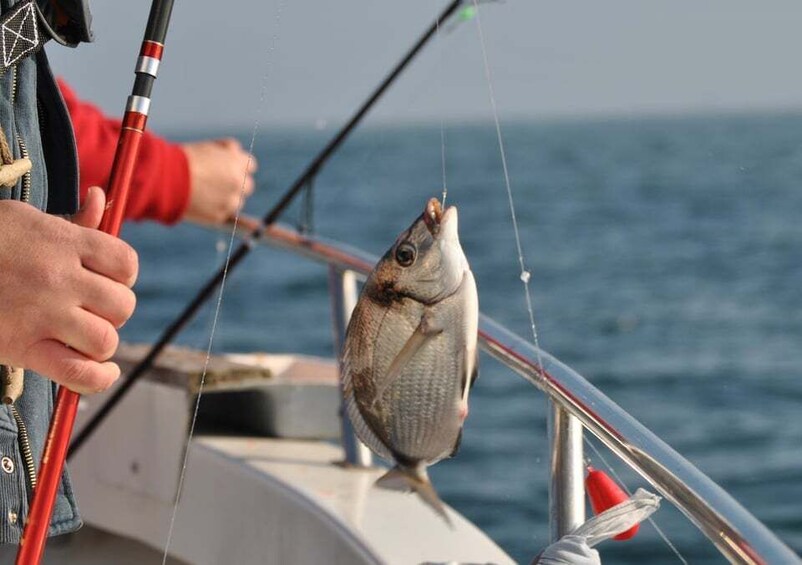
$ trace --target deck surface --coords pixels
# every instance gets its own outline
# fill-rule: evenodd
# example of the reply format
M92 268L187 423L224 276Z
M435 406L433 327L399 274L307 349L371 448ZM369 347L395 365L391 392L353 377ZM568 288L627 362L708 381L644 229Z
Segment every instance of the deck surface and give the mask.
M344 458L340 445L325 440L225 435L197 435L189 447L187 472L170 547L174 565L188 564L287 565L314 563L353 565L442 563L477 563L505 565L513 562L489 537L462 516L448 508L452 528L417 496L377 488L373 485L385 468L353 469L338 464ZM194 399L189 386L187 363L179 368L163 368L164 374L141 381L69 465L82 515L90 528L65 541L55 542L46 562L93 565L97 563L161 563L162 549L170 523ZM336 375L334 364L320 360L285 356L258 356L256 361L239 355L234 364L269 367L270 380L304 381L317 388L319 379ZM312 416L304 403L296 404L307 388L299 383L281 408L295 411L300 419ZM110 391L84 398L76 426L79 430ZM217 386L226 388L244 385L221 375ZM329 427L337 431L340 425L335 417Z

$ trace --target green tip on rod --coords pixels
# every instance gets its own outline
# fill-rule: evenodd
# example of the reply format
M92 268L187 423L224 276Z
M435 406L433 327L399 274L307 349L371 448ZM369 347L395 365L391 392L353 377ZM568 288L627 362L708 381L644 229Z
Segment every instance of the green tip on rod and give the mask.
M471 5L472 6L467 6L461 9L458 16L461 21L468 21L472 19L476 16L477 11L476 7Z

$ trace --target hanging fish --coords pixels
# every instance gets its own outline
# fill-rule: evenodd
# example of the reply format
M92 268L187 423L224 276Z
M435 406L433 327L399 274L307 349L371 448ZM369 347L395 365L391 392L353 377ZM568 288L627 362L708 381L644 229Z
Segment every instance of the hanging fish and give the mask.
M379 456L395 462L396 466L378 480L377 484L389 488L412 489L449 523L444 507L427 476L426 467L457 453L463 426L468 413L468 392L477 376L478 297L474 278L459 242L457 209L452 206L444 211L437 199L432 198L419 218L401 234L370 274L351 317L344 344L342 373L346 410L360 439Z

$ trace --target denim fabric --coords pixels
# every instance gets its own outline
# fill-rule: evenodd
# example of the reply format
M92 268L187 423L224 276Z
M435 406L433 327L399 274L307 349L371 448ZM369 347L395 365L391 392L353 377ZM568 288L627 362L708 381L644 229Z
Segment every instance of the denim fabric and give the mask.
M0 540L5 543L13 543L18 541L22 533L22 516L27 515L28 506L26 478L15 424L8 406L3 406L0 410L0 458L10 458L13 463L13 469L9 474L0 468L0 512ZM9 469L4 464L3 468Z
M53 213L74 213L77 205L77 164L75 142L67 114L44 55L42 51L17 63L16 70L10 69L0 77L0 122L16 159L22 155L18 140L22 140L32 161L30 204ZM9 407L3 405L0 409L0 458L9 457L13 465L0 465L0 543L18 543L27 517L31 495L21 454L17 426ZM38 469L53 407L56 386L50 381L26 369L23 393L15 405L27 429L34 458ZM50 536L73 531L81 525L68 475L65 470L50 527ZM0 199L21 199L22 182L12 189L0 188ZM17 2L13 0L1 0L0 5L3 13ZM12 90L15 71L17 83L17 98L12 104Z

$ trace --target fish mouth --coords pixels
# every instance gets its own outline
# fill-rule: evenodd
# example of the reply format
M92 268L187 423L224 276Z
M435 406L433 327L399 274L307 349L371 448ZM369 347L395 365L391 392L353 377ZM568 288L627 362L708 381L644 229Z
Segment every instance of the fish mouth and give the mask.
M456 216L456 208L452 206L444 210L440 202L437 198L431 198L427 204L423 215L423 219L429 231L433 236L437 236L440 232L442 227L448 223L450 218Z

